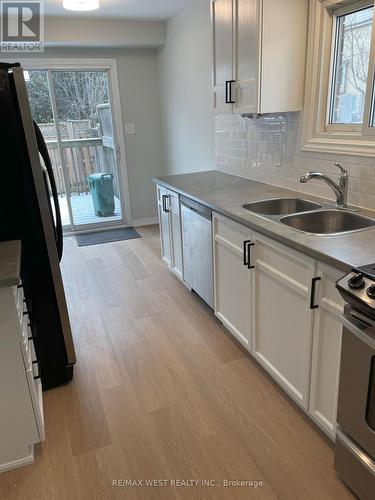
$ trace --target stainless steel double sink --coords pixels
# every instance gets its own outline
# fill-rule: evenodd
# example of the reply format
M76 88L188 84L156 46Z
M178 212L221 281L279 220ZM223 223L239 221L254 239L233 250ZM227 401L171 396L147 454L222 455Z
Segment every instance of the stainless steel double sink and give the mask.
M277 221L295 229L307 233L322 236L332 236L351 233L375 227L375 220L346 209L339 209L327 204L321 204L311 201L298 198L275 198L244 204L243 208L269 219Z

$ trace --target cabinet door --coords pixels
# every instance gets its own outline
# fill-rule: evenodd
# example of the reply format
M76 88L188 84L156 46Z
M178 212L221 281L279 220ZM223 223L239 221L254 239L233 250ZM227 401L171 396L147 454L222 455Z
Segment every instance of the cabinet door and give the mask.
M182 280L182 240L181 227L180 208L179 195L173 191L167 190L169 206L170 214L170 234L171 242L170 246L171 250L171 268L174 273Z
M262 61L261 68L261 101L258 113L268 113L300 111L303 107L304 95L305 68L306 54L308 6L308 0L262 0L262 7L261 46Z
M160 234L161 246L162 260L171 268L171 247L170 240L171 242L170 231L170 220L168 204L168 196L167 189L161 185L157 185L157 192L158 208L159 220Z
M235 32L234 71L234 78L236 81L236 88L234 110L235 113L257 113L259 108L258 103L258 88L259 80L258 76L259 70L258 58L259 50L259 34L258 30L260 14L259 8L260 0L236 0L235 5Z
M244 263L244 242L250 240L251 232L248 228L237 223L221 215L214 213L213 217L214 273L214 293L215 313L226 328L250 351L251 333L251 271Z
M311 353L311 346L313 323L313 312L310 308L311 285L316 265L314 260L275 241L253 232L254 252L254 266L252 298L253 302L253 354L262 365L295 400L304 408L308 408Z
M309 413L315 421L326 433L335 439L340 364L342 329L340 317L343 311L344 302L335 286L336 281L342 277L344 273L319 262L317 275L321 278L316 291L315 301L318 307L315 312L313 343L310 404Z
M229 98L229 90L230 82L233 78L233 12L234 0L212 0L212 18L213 40L213 75L214 97L214 109L217 114L228 113L232 113L233 109L232 104L226 102ZM233 94L235 90L232 84Z

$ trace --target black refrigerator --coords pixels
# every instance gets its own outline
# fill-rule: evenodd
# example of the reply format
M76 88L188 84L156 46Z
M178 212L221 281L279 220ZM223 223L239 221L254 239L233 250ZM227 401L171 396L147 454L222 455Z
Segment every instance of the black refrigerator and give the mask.
M42 134L32 119L22 68L18 65L0 63L0 143L1 147L0 174L0 241L20 239L22 243L22 263L21 272L27 309L29 313L33 338L38 359L43 389L49 389L69 382L73 376L73 370L76 359L60 267L63 248L62 226L57 193L51 164Z

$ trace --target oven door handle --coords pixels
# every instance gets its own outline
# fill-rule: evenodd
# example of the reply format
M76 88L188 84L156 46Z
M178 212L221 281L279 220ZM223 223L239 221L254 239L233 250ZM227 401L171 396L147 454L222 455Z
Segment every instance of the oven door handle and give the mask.
M372 349L375 351L375 332L373 336L365 332L366 328L372 329L371 325L368 324L359 318L347 315L341 315L341 321L343 325L350 333L354 335L360 340L368 345ZM359 324L364 326L361 328L355 324L355 322Z

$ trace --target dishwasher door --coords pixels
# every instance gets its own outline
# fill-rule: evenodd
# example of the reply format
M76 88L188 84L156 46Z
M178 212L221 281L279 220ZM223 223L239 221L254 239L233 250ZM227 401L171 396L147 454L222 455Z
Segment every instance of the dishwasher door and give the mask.
M183 245L184 282L192 289L212 308L214 303L213 280L212 230L211 210L185 198L181 206L182 231Z

